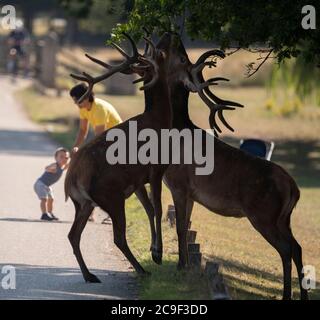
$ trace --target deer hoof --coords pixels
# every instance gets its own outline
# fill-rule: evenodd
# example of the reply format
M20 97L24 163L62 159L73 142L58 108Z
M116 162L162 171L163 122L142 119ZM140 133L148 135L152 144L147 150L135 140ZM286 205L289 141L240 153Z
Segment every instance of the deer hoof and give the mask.
M89 274L89 275L85 277L85 281L88 283L101 283L101 282L98 277L97 277L93 274Z
M188 265L187 264L179 263L177 264L177 268L179 271L186 270L188 269Z
M154 262L160 265L162 264L162 252L161 252L154 250L152 252L152 258Z
M139 275L143 277L147 277L151 276L151 272L145 271L144 272L139 274Z

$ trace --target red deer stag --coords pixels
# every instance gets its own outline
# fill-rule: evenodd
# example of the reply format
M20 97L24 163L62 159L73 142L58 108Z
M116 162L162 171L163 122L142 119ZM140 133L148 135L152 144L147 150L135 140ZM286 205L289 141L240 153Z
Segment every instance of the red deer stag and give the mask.
M144 275L145 271L130 251L126 241L125 200L135 191L141 189L146 183L150 183L152 200L156 217L156 250L153 255L159 254L156 259L161 260L162 249L161 226L162 209L161 204L161 192L162 178L167 165L137 164L116 164L112 165L106 162L106 150L112 144L106 141L106 133L103 133L91 142L83 146L72 159L65 181L65 194L72 199L76 210L75 219L69 234L69 239L85 280L89 282L99 282L98 278L89 271L85 263L80 250L80 242L81 234L94 207L99 206L110 215L113 223L114 241L138 273ZM170 47L170 36L164 35L158 43L157 48L150 42L150 55L140 56L132 39L126 34L133 48L133 56L130 56L119 47L114 45L126 59L120 66L108 66L108 72L95 78L85 73L81 76L74 76L77 80L88 81L89 89L82 99L90 93L94 84L107 78L116 73L131 69L143 76L144 84L143 89L151 94L152 99L148 102L154 107L146 112L130 119L130 121L136 121L138 133L145 128L151 128L159 134L162 128L171 128L172 122L172 114L167 81L167 62L169 58L169 51L165 49ZM110 129L121 129L127 138L129 135L129 120ZM126 147L128 156L128 144Z
M194 200L215 213L228 217L247 217L253 226L277 251L282 259L283 269L283 299L291 299L291 260L293 259L297 269L300 287L301 299L308 299L308 294L302 285L303 276L302 249L293 235L290 225L290 216L300 197L300 192L293 178L282 168L276 164L250 155L238 149L232 147L218 139L215 139L214 170L211 175L195 175L195 165L170 165L165 174L164 179L171 191L176 209L177 221L177 230L179 242L179 267L184 268L188 261L187 243L186 236ZM176 40L176 53L171 53L169 64L168 82L171 89L171 102L173 110L173 127L181 129L188 128L192 130L199 129L191 121L188 114L188 103L189 91L197 92L211 110L209 121L216 134L222 131L215 120L216 112L225 126L233 131L223 117L222 113L223 109L229 109L228 104L235 107L241 105L220 99L208 88L207 84L216 84L216 80L227 80L222 78L209 79L205 82L201 71L207 66L214 66L215 62L206 60L212 56L224 57L223 52L216 50L205 52L194 65L189 60L181 40ZM181 156L185 153L181 151Z

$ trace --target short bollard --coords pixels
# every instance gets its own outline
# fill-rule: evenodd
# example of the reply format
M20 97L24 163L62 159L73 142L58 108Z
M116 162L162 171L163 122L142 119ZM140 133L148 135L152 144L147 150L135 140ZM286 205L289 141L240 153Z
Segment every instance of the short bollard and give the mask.
M198 243L188 243L188 252L191 253L191 252L195 253L200 252L200 244Z
M230 296L229 296L227 288L225 285L223 280L223 276L219 273L219 264L217 263L212 262L208 262L206 263L205 272L207 276L210 294L212 299L215 300L231 300Z
M167 220L169 221L170 227L173 227L175 225L176 219L176 214L174 205L168 205L167 216Z
M193 230L188 230L187 233L187 243L195 243L197 232Z
M202 253L201 255L200 248L200 244L196 243L188 243L188 247L189 263L192 268L196 269L200 269L201 265Z

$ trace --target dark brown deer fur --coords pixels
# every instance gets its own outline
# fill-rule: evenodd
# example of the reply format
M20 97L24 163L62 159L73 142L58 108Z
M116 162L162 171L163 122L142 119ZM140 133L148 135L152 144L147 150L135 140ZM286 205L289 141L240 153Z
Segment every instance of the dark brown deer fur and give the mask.
M72 159L65 181L65 190L66 196L71 198L75 206L76 212L74 222L69 234L69 239L85 280L89 282L98 282L99 280L96 276L90 273L83 259L80 249L80 237L94 206L98 206L109 214L113 222L114 242L127 258L138 273L146 273L142 267L135 258L128 247L126 239L125 200L135 191L141 189L146 183L150 183L152 200L156 217L156 228L157 232L156 247L158 258L161 262L162 247L161 230L161 218L162 214L161 199L161 192L162 178L167 165L145 165L139 164L111 165L106 162L106 151L111 142L106 142L106 135L102 134L89 143L83 146ZM169 51L165 49L170 47L171 36L165 34L158 44L157 49L153 48L151 57L143 58L139 57L136 61L130 61L130 65L135 62L143 61L143 66L131 66L132 69L144 73L144 78L148 83L145 87L152 83L147 90L150 95L149 103L153 106L152 110L147 110L142 114L130 119L137 122L138 132L145 128L152 128L160 135L160 129L171 128L172 122L171 106L169 96L169 90L167 82L167 62L169 58ZM113 128L122 129L127 137L129 136L129 119ZM150 64L148 68L158 75L150 80L150 70L146 70L146 63ZM126 70L129 66L124 64L122 68L118 68L117 73ZM99 81L114 73L112 67L107 76L100 76ZM85 74L85 78L93 85L92 77Z
M278 252L282 260L284 279L283 299L291 299L291 258L295 262L299 277L301 296L302 300L309 298L307 292L302 286L303 273L302 250L292 233L290 226L290 218L292 211L299 199L300 193L295 181L284 169L273 163L252 156L228 145L216 138L215 143L215 153L212 158L214 162L214 172L207 176L195 176L195 165L170 165L165 173L164 181L169 187L172 194L177 214L177 229L179 244L179 268L184 268L188 262L188 256L186 235L194 202L196 201L215 213L228 217L247 217L253 226ZM196 64L192 65L180 39L176 36L176 40L172 42L169 64L168 82L171 89L171 102L173 110L173 128L182 129L188 128L192 130L199 129L191 121L188 114L188 105L189 91L202 91L197 89L204 81L201 71L205 65L215 65L204 60L215 54L223 58L223 54L213 50L206 53L200 57ZM203 98L203 92L199 95L211 109L210 123L216 134L221 131L215 120L215 112L222 110L232 110L226 105L237 106L241 105L220 99L209 90L207 86L203 86L204 90L207 96ZM232 130L221 114L217 115L227 127ZM221 77L212 80L226 80ZM203 135L207 134L203 130ZM184 154L182 149L180 154ZM218 106L212 103L216 102Z
M302 254L301 248L294 236L290 227L290 218L293 210L300 197L300 192L294 180L286 171L276 164L250 155L238 149L232 147L216 138L214 155L212 159L214 163L214 172L207 176L195 175L195 165L170 165L165 174L165 181L171 191L176 209L177 219L177 230L179 241L179 267L186 267L188 260L186 235L194 200L215 213L228 217L247 217L253 226L277 251L282 259L284 279L283 299L291 299L291 259L293 259L299 276L301 299L308 299L308 293L302 286L303 273ZM181 128L198 129L191 121L188 114L188 103L189 91L185 84L188 71L194 67L189 60L180 40L176 47L179 53L171 56L169 67L169 85L171 89L171 100L173 111L173 128ZM203 82L202 74L198 72L198 78L194 82ZM218 103L224 102L212 94L210 98L215 98ZM211 125L218 130L215 122L211 120ZM181 61L187 61L183 66Z

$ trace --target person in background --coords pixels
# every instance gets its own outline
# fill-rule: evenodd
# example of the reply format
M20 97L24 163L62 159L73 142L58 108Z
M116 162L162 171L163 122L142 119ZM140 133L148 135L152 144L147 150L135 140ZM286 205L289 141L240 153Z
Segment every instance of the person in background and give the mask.
M91 126L96 136L102 133L106 130L111 128L116 125L121 123L122 119L114 107L109 103L101 99L95 97L93 91L87 99L80 103L78 102L80 98L84 95L88 88L86 84L80 83L72 88L70 91L70 95L75 103L79 109L79 113L80 121L78 133L74 145L72 149L72 154L76 153L87 137L90 125ZM88 221L94 221L92 214Z
M25 28L22 20L17 20L16 25L16 29L12 30L8 36L7 42L9 47L9 59L7 65L8 73L17 72L19 71L13 69L20 67L17 65L14 66L13 64L19 64L15 59L20 59L22 63L22 67L25 76L27 76L29 67L28 64L28 56L25 50L25 46L30 44L30 38L28 33Z
M69 165L70 154L68 150L64 148L58 148L55 152L54 156L55 162L49 165L45 168L45 172L37 179L34 185L34 190L40 200L40 207L42 215L41 216L41 220L50 221L55 220L59 220L53 213L53 203L54 199L52 187L51 186L55 183L61 178L63 171L67 169Z

